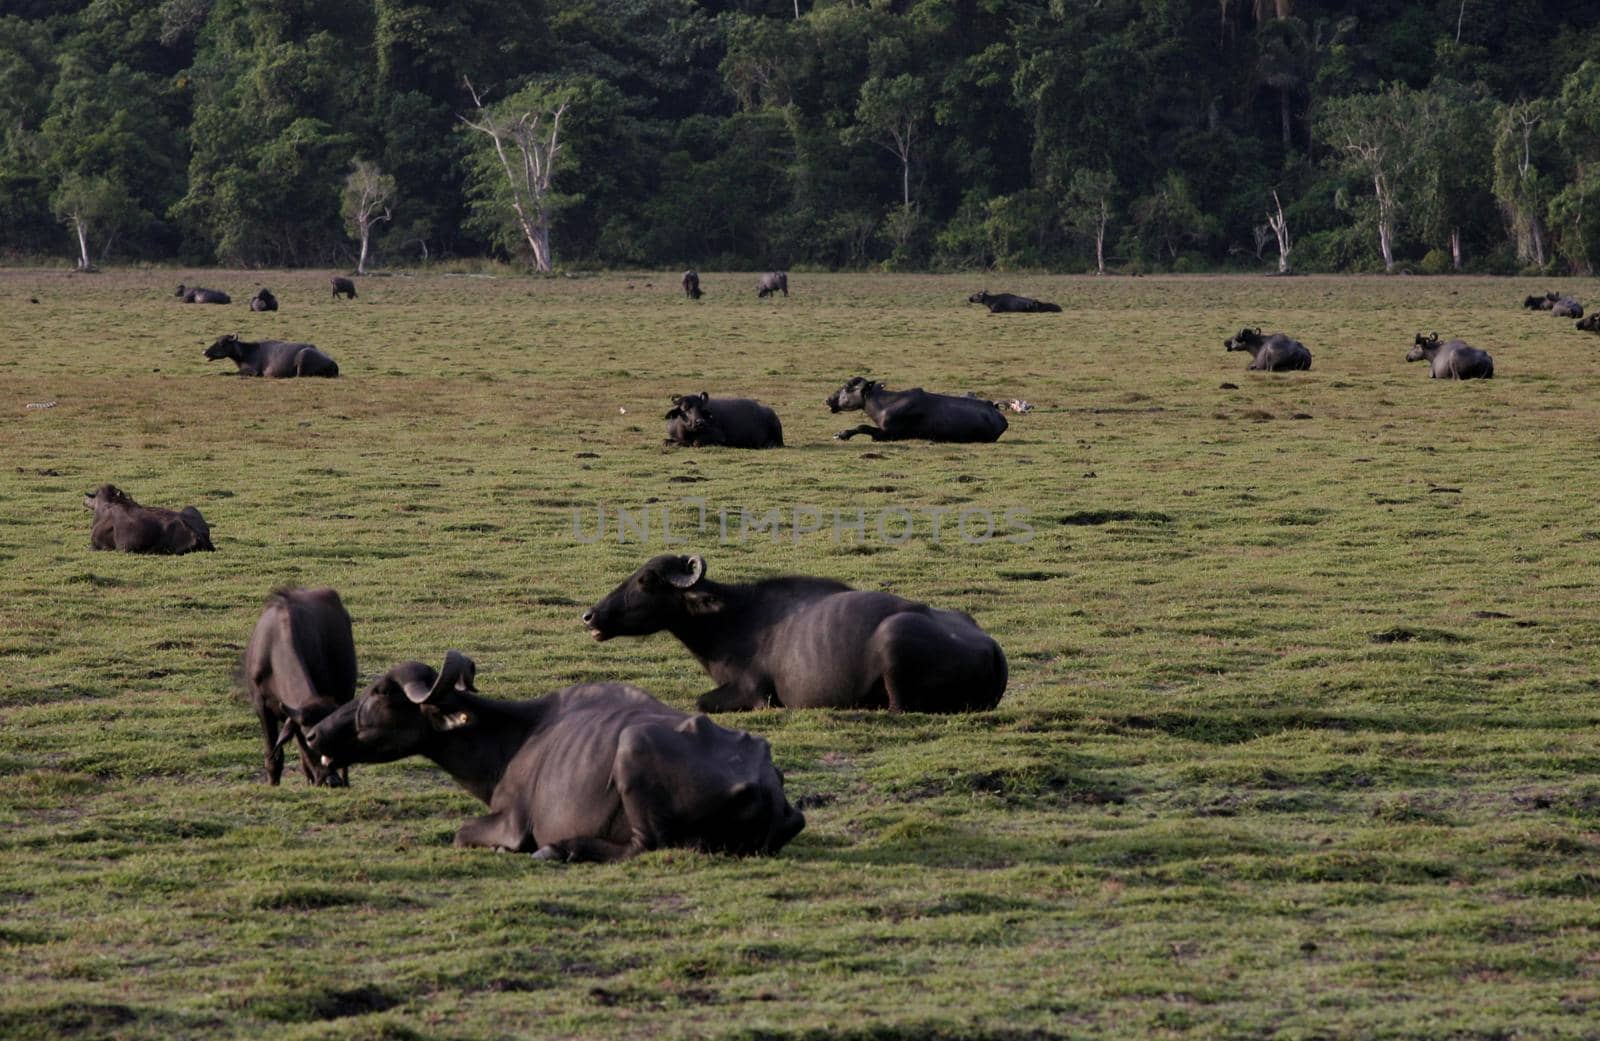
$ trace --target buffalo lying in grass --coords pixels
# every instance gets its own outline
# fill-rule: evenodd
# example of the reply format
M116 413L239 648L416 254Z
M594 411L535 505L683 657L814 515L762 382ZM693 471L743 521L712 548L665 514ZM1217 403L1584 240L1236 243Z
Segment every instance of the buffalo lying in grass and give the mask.
M350 299L355 299L357 295L356 286L351 279L339 276L331 276L330 281L332 289L332 299L337 300L343 295Z
M1246 351L1252 356L1246 370L1275 372L1282 371L1310 370L1312 363L1311 354L1303 344L1281 333L1263 334L1260 327L1241 329L1239 333L1224 342L1226 351Z
M668 421L666 443L690 447L717 446L760 449L783 446L782 427L777 415L771 408L752 399L740 398L710 398L706 391L696 394L672 396L673 407L664 415Z
M1009 293L991 294L985 290L969 297L968 302L982 304L988 307L990 313L1058 313L1063 310L1059 305Z
M882 383L855 376L825 400L832 413L862 409L872 422L836 433L835 438L847 440L857 434L867 434L875 441L918 439L946 442L994 442L1007 430L1008 424L992 402L974 395L958 396L931 393L918 388L890 392Z
M215 304L227 304L231 303L231 298L227 293L217 290L198 287L189 288L182 284L178 284L174 295L184 303Z
M90 545L93 550L116 550L125 552L179 555L195 551L214 551L207 524L196 507L190 506L177 510L142 506L114 485L106 484L85 495L84 506L94 512Z
M474 663L464 655L451 650L439 672L417 661L399 665L378 679L357 699L324 720L306 736L326 767L391 761L419 753L439 765L491 810L457 830L454 845L531 853L540 859L615 861L669 845L736 854L774 854L804 828L804 815L789 803L766 740L666 706L638 688L619 683L583 683L532 701L506 702L476 697Z
M347 770L330 770L308 748L304 733L353 698L358 677L351 620L335 590L294 588L271 593L241 659L241 680L262 724L267 781L279 785L284 763L283 748L291 738L298 741L302 771L310 784L342 787L348 783Z
M1575 323L1575 328L1579 330L1584 331L1600 333L1600 311L1589 315Z
M938 609L884 592L855 590L835 580L790 576L739 586L709 581L703 556L655 556L581 617L594 640L647 635L666 630L679 639L720 686L698 698L697 707L707 712L755 709L771 705L789 708L867 708L940 713L989 710L998 703L1007 685L1008 667L1001 647L964 612Z
M1582 318L1584 314L1584 309L1580 302L1570 297L1562 297L1553 303L1550 308L1552 317L1576 319Z
M261 376L275 378L312 377L336 377L339 373L337 362L311 344L270 340L255 342L241 340L236 333L218 338L204 353L207 360L231 359L237 364L239 375L247 377Z
M785 297L789 296L787 272L773 271L763 275L758 283L757 294L759 298L764 298L780 290Z
M1437 332L1425 337L1418 332L1413 348L1408 352L1406 360L1410 362L1426 360L1430 363L1430 378L1463 380L1479 378L1488 379L1494 376L1493 358L1486 352L1472 347L1458 338L1441 344Z
M262 287L249 302L251 312L275 312L279 310L278 301L268 288Z

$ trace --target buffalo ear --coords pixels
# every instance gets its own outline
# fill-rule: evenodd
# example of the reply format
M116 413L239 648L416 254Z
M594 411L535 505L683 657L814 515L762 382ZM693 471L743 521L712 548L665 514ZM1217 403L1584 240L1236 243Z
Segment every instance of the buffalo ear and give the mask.
M670 575L668 580L675 586L682 589L691 589L695 586L704 578L706 567L704 557L697 555L679 558L685 569L682 573Z
M698 395L701 404L704 405L708 403L709 399L709 395L707 391L703 390Z
M447 732L473 724L475 718L472 712L463 709L445 710L433 705L423 705L422 710L430 725L437 731Z
M425 704L431 695L431 689L419 680L405 681L400 685L406 696L413 704ZM386 679L392 685L395 681Z
M666 419L681 418L684 414L681 408L675 405L672 409L667 412L664 417Z

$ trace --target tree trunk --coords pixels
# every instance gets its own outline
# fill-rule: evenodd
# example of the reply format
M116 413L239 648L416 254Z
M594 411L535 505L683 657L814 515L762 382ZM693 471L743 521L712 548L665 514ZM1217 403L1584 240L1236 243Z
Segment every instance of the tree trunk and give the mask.
M91 266L87 241L87 223L81 219L74 217L74 225L80 249L80 256L77 269L87 271Z
M360 224L360 253L357 266L357 274L363 277L366 273L365 267L367 262L369 251L370 227L365 221Z
M1097 275L1103 276L1105 272L1104 247L1107 219L1103 207L1102 214L1096 233L1096 245Z
M1546 263L1542 223L1536 215L1531 220L1530 232L1535 262L1542 268Z
M1459 228L1452 228L1450 236L1450 244L1452 256L1453 268L1456 272L1460 272L1462 268L1461 232Z
M1392 273L1394 265L1392 245L1393 233L1393 218L1390 201L1381 176L1374 176L1375 193L1379 205L1378 228L1380 243L1380 251L1384 261L1386 273Z
M909 191L909 156L902 156L903 203L904 207L908 212L910 208Z
M547 216L540 215L529 235L529 241L533 251L536 270L542 273L550 273L553 268L550 247L550 230Z

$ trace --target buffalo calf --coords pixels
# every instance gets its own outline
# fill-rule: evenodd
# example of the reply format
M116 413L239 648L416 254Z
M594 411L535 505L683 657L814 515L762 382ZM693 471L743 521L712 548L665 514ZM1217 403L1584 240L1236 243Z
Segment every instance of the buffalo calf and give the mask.
M752 399L738 398L712 398L704 391L697 394L672 396L672 408L664 415L668 422L665 443L690 447L713 446L760 449L783 446L782 427L777 415L771 408Z
M180 555L195 551L214 551L208 525L195 507L189 506L178 511L142 506L114 485L107 484L84 496L84 506L93 512L90 546L95 550L115 550L127 552Z
M298 742L302 772L313 785L343 786L348 783L347 771L329 769L307 746L305 732L353 698L358 676L351 620L336 591L330 588L291 588L271 593L242 656L240 678L261 722L264 742L266 778L271 785L279 784L283 767L283 748L292 738Z
M636 687L620 683L591 683L569 687L533 701L505 702L477 696L472 659L451 650L439 672L420 662L403 663L379 678L357 699L325 719L306 736L310 747L329 768L422 755L439 765L491 811L457 830L454 845L531 853L537 858L567 861L614 861L665 846L742 855L775 853L804 828L805 818L788 801L766 740L668 707Z

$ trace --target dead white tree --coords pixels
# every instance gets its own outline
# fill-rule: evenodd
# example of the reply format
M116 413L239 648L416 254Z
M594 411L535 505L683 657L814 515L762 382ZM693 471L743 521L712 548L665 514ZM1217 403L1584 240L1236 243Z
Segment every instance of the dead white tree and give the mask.
M1276 238L1279 252L1278 271L1281 275L1288 272L1288 259L1292 246L1286 218L1277 191L1273 190L1273 199L1276 209L1276 214L1269 211L1266 217L1269 227Z
M466 126L487 136L492 142L500 166L506 179L510 204L522 233L532 251L536 269L541 272L552 271L550 228L553 209L551 183L561 151L560 134L561 119L570 106L569 100L553 101L553 110L546 106L529 107L517 114L497 114L489 110L469 81L464 81L476 108L476 119L460 117Z
M357 159L352 162L352 171L347 177L342 199L342 210L349 230L360 242L360 253L357 268L357 275L365 275L372 227L375 223L392 220L391 206L396 190L395 178L383 173L376 163Z

